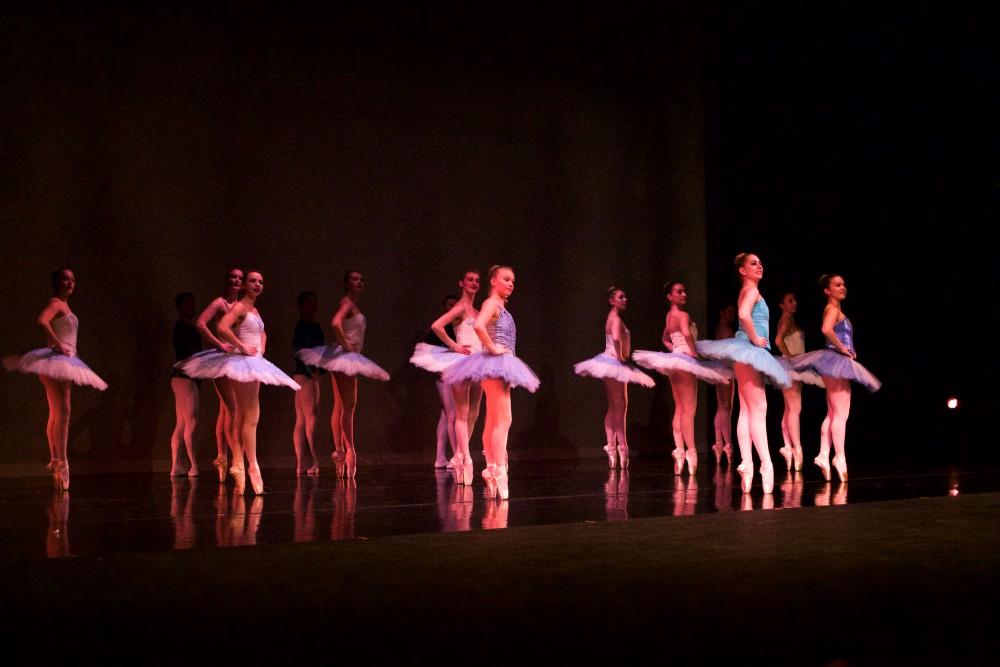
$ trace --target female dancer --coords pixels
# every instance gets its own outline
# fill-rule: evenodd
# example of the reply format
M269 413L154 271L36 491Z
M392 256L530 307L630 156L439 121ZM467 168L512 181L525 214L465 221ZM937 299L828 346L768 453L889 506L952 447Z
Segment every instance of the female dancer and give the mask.
M236 400L234 390L228 378L220 377L211 381L219 399L219 413L216 424L217 457L212 462L217 471L220 483L225 481L228 468L227 461L227 444L235 459L240 447L238 442L234 440ZM224 352L233 352L233 347L216 337L216 326L221 317L230 310L238 298L244 279L244 271L233 268L226 275L226 286L222 295L213 300L198 318L196 325L205 343L213 349Z
M193 445L193 434L196 428L199 399L200 380L190 378L182 371L175 367L171 374L171 386L175 399L176 422L171 438L171 477L179 477L185 474L178 465L182 442L187 453L190 465L186 473L188 477L198 477L198 467ZM175 296L175 306L178 316L172 335L172 339L176 362L182 361L201 351L202 347L201 335L194 323L196 308L196 296L188 291Z
M597 378L603 382L608 404L604 422L606 444L603 448L607 455L610 469L614 469L620 464L622 469L629 468L629 452L626 433L626 421L628 402L628 383L636 383L648 388L656 385L653 379L646 374L628 365L631 358L630 333L620 316L627 306L627 297L623 290L613 286L607 289L607 302L610 307L605 324L605 351L601 354L574 365L575 374L582 376Z
M234 352L209 351L195 355L178 366L191 377L210 378L228 377L236 397L235 419L237 435L232 439L236 446L230 472L236 484L236 494L243 494L245 487L244 454L248 465L247 469L254 492L259 495L265 493L256 450L256 433L259 416L259 383L287 386L297 391L301 386L263 357L266 345L264 325L255 304L263 290L264 280L261 272L251 271L246 274L246 282L239 301L218 321L217 334L234 348Z
M686 461L689 474L694 475L697 468L697 453L694 432L694 418L697 407L697 380L701 379L712 384L727 384L731 381L729 371L717 362L707 362L696 358L694 325L685 309L687 296L685 286L678 281L670 281L664 287L664 293L670 306L661 339L669 353L637 350L634 355L636 362L645 367L655 370L668 376L675 406L672 423L675 447L672 453L675 474L681 474Z
M443 358L451 354L447 348L441 346L437 334L431 329L427 334L423 342L417 343L410 361L416 366L435 373L435 384L441 404L436 432L436 452L434 468L440 469L453 467L447 453L449 446L453 454L458 451L456 445L455 423L456 413L454 400L450 387L442 382L438 373L448 364ZM441 303L443 313L449 312L460 299L454 295L446 295ZM446 323L444 329L449 337L455 337L453 326L456 321ZM459 358L452 354L455 359Z
M3 364L7 370L37 375L45 390L49 408L46 433L50 454L50 462L47 467L52 472L55 488L62 491L68 490L70 483L68 460L68 436L71 407L71 389L73 384L93 387L103 391L108 387L77 355L78 320L69 307L68 300L75 290L75 275L70 269L58 269L50 274L50 279L54 295L38 316L37 321L47 339L48 347L34 349L20 356L4 357Z
M775 338L775 343L783 355L777 360L788 373L792 381L791 387L783 390L784 408L782 423L783 448L778 449L784 459L788 470L802 470L803 454L800 438L800 422L802 387L804 382L822 387L824 382L817 373L810 371L797 371L792 368L792 360L805 352L804 335L803 331L796 322L794 316L797 310L797 301L793 292L784 293L779 305L782 311Z
M334 407L331 420L335 449L332 455L338 477L354 478L356 473L356 454L354 432L354 419L358 394L357 375L385 381L389 380L388 373L360 353L363 347L367 322L358 305L364 290L364 280L361 272L350 270L344 275L344 289L346 294L341 300L332 320L332 328L339 344L335 346L324 345L300 350L296 356L310 366L317 366L331 371L334 397Z
M715 442L712 447L716 460L716 464L720 465L723 452L726 456L728 465L732 464L731 417L733 403L734 383L715 384L717 408L713 421L715 436ZM736 308L732 305L727 305L719 311L719 321L715 331L714 339L718 340L731 338L736 334L733 326L736 316Z
M512 267L495 265L489 269L490 295L484 302L473 326L484 349L476 354L471 354L446 368L441 377L449 385L480 381L486 396L487 413L483 441L487 462L483 475L489 497L499 496L505 500L509 497L507 466L507 438L512 419L510 397L510 388L521 386L532 392L536 391L540 383L538 378L525 363L515 356L516 325L505 305L514 289L515 277Z
M316 476L320 470L315 446L316 416L320 399L320 387L319 378L326 373L323 369L308 366L295 357L296 366L292 378L303 388L295 394L295 407L296 419L293 432L293 443L296 459L296 474ZM300 318L295 327L292 346L295 353L300 349L323 345L325 340L322 328L314 319L317 308L317 297L313 291L303 291L296 297ZM307 446L312 464L306 468L306 450Z
M764 387L764 376L781 387L788 387L791 381L787 373L769 352L769 310L757 287L763 276L763 264L756 254L743 252L736 256L734 261L743 284L736 304L740 329L732 339L698 342L697 349L703 356L732 363L738 386L740 409L737 426L737 438L741 454L741 462L737 469L741 477L741 489L747 494L751 487L753 475L751 442L756 449L761 462L760 469L764 494L773 493L774 471L769 452L766 428L766 397Z
M431 349L417 349L410 361L427 370L442 371L452 364L472 354L482 352L483 346L473 326L479 313L474 306L474 298L480 287L480 276L477 270L467 270L459 284L462 298L431 325L431 329L448 349L435 346ZM455 408L455 455L451 462L457 484L471 485L473 477L473 461L469 446L470 437L479 414L483 389L477 381L463 381L448 385ZM452 335L447 331L448 323L455 323ZM487 466L496 463L487 453Z
M877 391L882 383L869 371L856 360L852 323L843 313L841 305L847 294L846 284L842 276L825 274L819 280L827 299L827 303L824 309L822 327L828 349L809 352L799 356L791 362L796 370L813 370L822 377L826 387L828 413L821 426L820 441L820 453L813 461L821 470L825 479L830 481L830 467L829 452L831 439L835 450L833 464L841 481L847 481L846 451L845 446L846 424L850 409L852 380L860 384L871 392Z

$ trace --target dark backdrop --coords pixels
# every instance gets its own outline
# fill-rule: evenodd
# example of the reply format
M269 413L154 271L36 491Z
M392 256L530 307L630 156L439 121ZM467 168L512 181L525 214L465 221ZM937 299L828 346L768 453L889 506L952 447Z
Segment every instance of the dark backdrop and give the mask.
M71 304L81 319L80 355L112 385L106 393L75 390L71 457L82 467L165 465L174 412L168 379L174 293L191 289L205 305L231 265L262 270L266 286L259 304L269 335L268 357L289 371L295 295L304 288L317 290L324 325L341 293L341 276L348 267L364 271L369 288L362 306L370 320L365 353L391 371L392 383L362 382L358 420L360 452L367 460L431 459L438 400L430 376L407 365L408 354L465 268L513 264L519 281L511 305L519 326L518 352L544 380L537 396L516 392L512 449L570 455L603 444L601 385L572 376L571 364L598 352L603 345L604 289L613 283L629 290L635 345L657 346L662 319L660 284L680 275L691 287L695 318L705 319L703 16L696 8L648 3L538 6L534 3L214 3L209 9L181 4L5 3L0 22L3 49L0 279L8 293L0 351L10 354L42 343L33 319L48 297L48 271L63 264L77 271L78 291ZM44 456L45 402L35 379L6 375L0 383L0 460L6 472L36 471ZM261 456L272 460L291 457L292 395L287 389L262 389ZM666 392L633 391L633 444L663 449ZM205 392L197 441L206 460L212 455L215 397ZM322 451L330 451L328 428L324 423ZM330 392L325 386L324 417L329 413Z

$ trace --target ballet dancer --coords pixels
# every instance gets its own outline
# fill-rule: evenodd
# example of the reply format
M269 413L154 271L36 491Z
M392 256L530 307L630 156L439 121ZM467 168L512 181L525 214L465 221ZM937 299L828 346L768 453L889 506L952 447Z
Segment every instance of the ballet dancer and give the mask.
M367 324L367 320L358 305L365 288L363 275L358 271L350 270L345 273L344 284L345 295L341 300L331 322L338 345L334 346L327 345L301 349L296 356L308 365L323 368L331 372L334 397L334 406L331 420L335 449L332 455L337 477L355 478L357 459L354 431L354 419L358 397L357 379L359 375L383 381L389 381L389 373L360 353L363 348Z
M296 418L293 433L293 443L296 459L296 474L316 476L320 470L315 444L316 426L316 419L320 398L320 377L327 372L321 368L308 366L296 357L295 362L296 366L292 378L303 388L294 394ZM317 295L311 291L302 291L297 298L297 306L299 313L299 319L294 330L292 347L295 352L307 348L324 345L325 339L322 327L314 320L317 307ZM312 464L307 467L307 449Z
M450 386L441 381L439 373L447 364L444 353L449 353L448 348L442 347L440 340L434 330L429 330L424 340L416 344L410 363L435 373L435 384L441 405L436 431L436 444L435 469L452 468L448 452L449 446L453 454L457 451L455 429L455 405ZM460 299L454 295L446 295L441 302L442 313L448 313ZM444 327L447 335L453 338L455 334L453 326L458 320L446 323Z
M697 380L701 379L711 384L729 384L732 375L722 364L697 358L694 325L685 309L687 297L685 285L678 281L672 281L664 285L664 294L669 305L661 340L668 353L641 350L637 350L634 355L636 362L645 367L660 372L668 377L675 406L672 427L675 447L672 453L675 474L681 474L686 463L690 476L696 473L698 460L694 432L694 419L697 408Z
M461 296L458 302L431 325L432 332L446 345L446 351L439 348L432 351L445 365L436 367L442 371L450 365L468 356L482 352L483 346L474 327L479 312L474 305L474 299L480 288L480 273L471 268L465 272L459 284ZM472 432L480 411L483 390L480 382L470 381L448 384L455 407L455 455L451 462L456 483L471 485L473 480L473 460L469 445ZM430 361L425 355L413 362L431 371ZM497 463L492 460L492 453L486 452L486 466ZM447 327L448 322L454 322L453 333L449 334Z
M257 455L256 434L259 417L259 383L287 386L297 391L302 387L264 357L267 340L263 322L255 304L263 290L265 280L259 271L247 272L245 283L239 299L217 323L217 335L233 348L234 352L211 351L200 353L180 364L180 369L192 377L216 379L220 377L229 378L236 398L235 418L238 436L233 440L237 448L229 471L235 481L236 493L242 495L245 489L245 477L249 475L254 492L258 495L265 493ZM244 456L248 465L244 470Z
M235 456L240 449L237 440L235 422L236 398L233 388L228 378L220 377L211 381L219 400L219 411L215 431L217 447L217 456L213 461L220 483L224 482L229 468L227 460L227 448ZM243 284L244 272L240 269L233 268L226 274L226 286L222 295L213 300L199 316L196 325L204 343L214 350L225 352L233 352L233 347L216 336L217 323L233 306L236 302Z
M835 451L833 463L842 482L848 479L845 444L846 424L850 410L851 398L851 381L857 382L871 392L878 391L882 384L869 370L857 362L852 323L842 312L842 301L846 298L847 290L844 278L837 274L824 274L820 279L820 284L828 300L823 313L822 332L826 339L826 349L809 352L796 357L791 363L797 371L812 370L822 376L826 389L828 412L821 426L819 455L813 460L827 481L831 479L829 452L831 440Z
M170 383L175 400L175 425L171 438L171 477L180 477L186 475L179 464L181 445L186 451L190 464L186 473L187 477L198 477L198 469L193 442L193 435L197 425L197 417L200 395L200 380L191 378L175 366L172 370ZM183 361L202 350L202 340L201 335L194 323L196 308L196 297L191 291L177 294L174 301L178 317L172 332L172 342L175 354L175 363Z
M757 287L763 276L763 265L759 257L752 253L742 252L736 256L734 262L742 282L737 304L739 328L734 338L714 341L699 341L696 348L703 356L731 363L735 374L740 403L740 411L737 424L737 438L742 459L737 469L741 477L741 488L745 494L750 492L753 475L752 446L755 447L761 462L760 469L764 494L773 493L774 472L768 447L766 427L766 396L764 388L765 376L773 383L783 388L790 386L791 381L787 373L769 352L769 310Z
M627 307L627 296L623 290L613 286L606 290L607 302L610 307L605 323L605 352L574 365L574 370L577 375L599 379L603 382L608 405L604 420L606 444L603 448L607 455L610 470L619 466L624 469L629 467L629 452L626 430L626 422L628 403L628 383L634 383L648 388L656 386L653 378L629 365L632 353L629 330L623 321L621 315Z
M509 498L507 456L507 439L512 420L510 394L511 387L523 387L533 393L541 383L532 370L515 355L516 337L516 324L506 305L514 289L515 277L512 267L495 265L489 269L490 295L483 303L473 325L474 330L483 346L483 350L469 355L447 367L442 374L442 379L449 384L481 382L486 398L487 412L483 435L483 442L487 465L482 474L489 497L499 496L503 501Z
M46 468L52 472L55 489L66 492L70 485L68 457L68 438L71 409L71 390L73 384L93 387L101 391L107 390L107 384L99 377L77 356L78 320L69 307L69 298L75 293L76 277L71 269L61 268L52 272L50 276L53 295L36 319L45 336L48 346L32 350L22 355L5 357L2 361L5 370L37 375L45 390L49 411L46 433L51 461Z
M717 465L721 465L722 454L726 455L727 465L731 465L732 458L731 418L733 403L734 383L730 382L726 384L715 384L717 407L713 420L715 436L715 442L712 446ZM719 340L731 338L736 334L733 326L736 316L736 307L730 304L723 307L719 312L719 320L715 330L714 339Z
M795 320L794 316L797 310L797 300L794 293L788 292L783 295L779 306L782 312L775 335L775 344L783 355L777 360L788 373L792 382L791 387L782 390L784 405L784 410L781 424L783 441L783 446L779 450L785 461L787 470L802 470L803 454L800 437L800 424L801 402L803 383L823 387L822 377L812 371L796 371L792 366L792 360L805 352L804 332Z

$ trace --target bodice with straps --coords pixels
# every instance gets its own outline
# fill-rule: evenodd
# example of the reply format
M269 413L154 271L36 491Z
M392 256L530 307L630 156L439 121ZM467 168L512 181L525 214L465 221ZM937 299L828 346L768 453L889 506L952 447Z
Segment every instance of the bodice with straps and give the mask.
M795 330L784 337L784 343L791 356L797 356L803 354L805 351L805 341L804 332L800 329Z
M477 352L482 350L482 343L479 338L474 329L475 317L465 317L455 328L455 339L457 344L461 346L468 346L472 352Z
M71 356L77 356L78 324L78 318L71 312L67 312L61 317L51 320L50 325L57 339L64 345L71 348Z
M258 313L250 311L239 325L235 333L238 339L247 347L254 347L258 350L256 356L262 356L262 340L264 329L264 324Z
M754 305L751 313L751 317L755 333L764 340L766 349L770 350L769 329L769 309L763 297L760 297ZM736 332L735 337L740 339L749 341L749 337L743 330L741 322L740 329Z
M492 341L496 344L501 344L508 348L512 354L515 352L516 340L516 326L512 315L504 308L500 308L497 318L487 326L487 331Z
M853 327L849 319L846 317L834 325L834 333L838 340L850 351L855 352L853 340ZM831 349L837 349L831 342L827 341L826 346Z
M344 319L342 325L344 336L347 340L356 346L356 351L360 352L363 348L365 337L367 322L366 316L359 312L352 316Z

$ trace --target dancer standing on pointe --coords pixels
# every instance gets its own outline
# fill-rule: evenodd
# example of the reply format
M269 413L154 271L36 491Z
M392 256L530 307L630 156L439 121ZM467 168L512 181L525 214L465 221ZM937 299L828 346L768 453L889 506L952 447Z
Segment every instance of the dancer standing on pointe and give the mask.
M231 383L227 377L221 377L211 381L219 400L219 413L216 423L215 433L217 445L217 456L213 461L220 483L224 482L229 468L227 461L227 448L233 455L234 459L240 448L235 436L235 423L236 397ZM233 352L233 347L216 336L217 323L235 304L244 281L244 272L240 269L233 268L226 274L226 285L223 295L214 299L198 317L196 324L204 342L213 349L224 352Z
M489 269L490 295L484 302L474 324L474 330L483 346L483 350L469 355L446 368L441 377L446 383L455 384L481 382L486 396L487 412L483 435L483 443L488 465L482 474L487 486L487 496L498 496L505 500L509 497L507 465L507 439L512 420L510 397L510 388L521 386L534 393L541 382L527 365L515 355L516 337L516 325L506 305L514 289L515 277L512 267L495 265Z
M296 475L304 475L317 476L320 471L315 445L316 419L320 398L320 377L327 373L323 369L306 365L296 357L295 362L296 366L292 378L303 388L295 394L295 409L296 419L293 432L293 443L296 459ZM295 351L325 344L325 338L322 327L314 320L317 307L317 298L314 291L302 291L297 298L297 306L300 318L295 326L292 346ZM307 450L312 464L307 467Z
M441 341L433 330L429 330L424 340L416 344L410 363L435 373L435 384L441 404L436 431L436 453L434 467L438 469L451 468L448 452L449 447L454 455L457 451L455 428L456 409L450 386L441 381L439 373L447 364L440 355L459 358L441 345ZM453 309L460 297L451 294L444 297L441 303L443 313L447 313ZM453 325L458 324L458 320L453 320L444 325L445 334L451 338L455 336Z
M52 473L55 489L66 492L70 485L68 458L68 441L72 385L89 386L104 391L108 385L99 377L77 356L78 320L70 309L68 301L75 291L75 273L64 268L51 272L50 279L54 295L36 319L49 346L32 350L22 355L5 357L2 361L5 370L37 375L45 390L49 411L46 433L50 454L50 461L47 467Z
M605 352L573 366L577 375L603 380L608 406L604 421L606 444L603 448L607 455L610 469L614 469L619 466L624 469L629 467L629 452L626 430L626 422L628 403L628 383L635 383L648 388L656 386L652 378L629 365L632 355L629 329L625 325L621 317L627 306L627 296L623 290L613 286L606 291L609 310L604 327L605 339Z
M245 473L249 475L254 492L259 495L265 493L257 455L256 434L259 417L259 393L260 383L286 386L298 391L301 387L282 371L263 357L267 340L262 319L256 307L256 302L263 290L264 280L261 272L251 271L246 274L246 282L239 299L219 321L217 327L217 334L234 348L235 352L210 351L197 354L178 366L191 377L216 379L222 377L229 378L236 397L235 419L239 436L233 439L237 446L230 470L236 485L236 493L242 495L245 489ZM244 471L244 455L248 466Z
M174 395L176 420L171 439L171 477L198 477L198 468L193 443L193 435L196 428L200 388L200 380L188 377L184 372L174 367L171 374L171 388ZM183 361L202 350L201 335L194 323L196 308L196 298L192 292L185 292L175 296L175 306L178 317L172 332L172 341L175 354L175 363ZM179 465L180 450L182 445L186 451L190 464L185 474Z
M782 427L783 447L779 449L785 461L787 470L802 470L803 454L800 436L800 424L801 402L803 383L824 387L823 380L817 373L807 370L801 372L794 370L792 363L795 357L805 352L804 332L796 322L794 316L797 310L797 300L793 292L786 292L779 305L782 311L775 337L775 344L783 355L777 360L788 373L792 382L791 388L783 389L784 409L781 425Z
M431 326L432 331L448 348L437 346L417 347L410 362L427 370L439 372L470 355L480 353L484 348L474 328L479 313L474 306L474 299L480 288L480 273L475 270L467 270L459 284L462 296L453 307L439 317ZM456 483L471 485L473 478L473 462L469 445L470 437L479 414L483 390L479 382L469 381L447 384L442 381L450 392L455 408L455 455L451 462ZM494 463L491 454L487 454L487 466ZM448 332L448 323L454 323L453 333Z
M882 384L870 371L855 360L857 356L854 345L853 327L850 321L842 312L842 301L846 298L847 290L843 277L837 274L824 274L820 279L820 284L828 300L823 313L822 331L826 339L827 349L805 353L792 360L793 367L798 371L813 370L822 377L826 387L828 412L821 426L820 439L820 453L813 461L821 470L825 479L829 481L831 476L829 454L831 440L835 450L833 462L841 481L848 481L845 445L846 425L851 403L851 381L857 382L871 392L878 391Z
M354 418L358 397L357 379L359 375L384 381L389 381L389 374L369 359L360 353L363 348L367 322L358 305L365 288L363 275L358 271L350 270L345 273L344 280L345 295L341 300L331 322L334 333L339 344L335 346L324 345L300 350L296 356L308 365L324 368L332 373L332 384L334 395L334 405L331 421L335 450L332 455L338 477L355 478L357 459L354 432Z
M668 353L638 350L633 355L637 363L668 376L675 406L672 426L675 448L672 453L675 474L682 473L686 461L690 476L696 473L698 460L694 432L694 419L697 407L697 379L713 384L729 384L731 373L722 364L698 359L695 350L696 329L685 309L687 297L685 285L678 281L670 281L664 287L664 294L670 306L667 314L661 340Z
M697 342L697 349L703 356L731 363L737 380L740 408L737 426L737 439L740 447L741 461L737 469L741 477L741 487L744 493L750 493L753 475L752 447L756 449L761 462L760 470L764 494L773 493L774 472L768 447L766 427L766 396L764 388L765 375L771 382L783 388L790 386L791 381L787 373L769 352L769 310L757 287L763 276L763 264L756 254L743 252L736 256L734 262L742 281L742 285L737 304L739 329L733 339Z
M712 446L717 465L721 465L721 457L725 454L728 466L732 464L731 418L735 385L731 382L727 384L715 384L717 407L713 420L715 436L715 442ZM715 332L714 339L719 340L731 338L736 334L733 326L736 316L736 307L728 304L719 311L719 319Z

